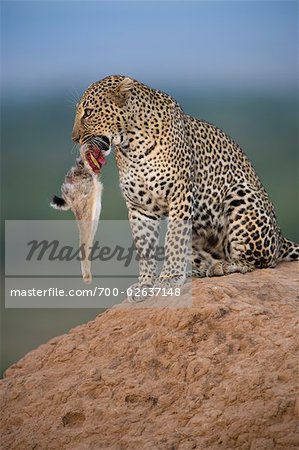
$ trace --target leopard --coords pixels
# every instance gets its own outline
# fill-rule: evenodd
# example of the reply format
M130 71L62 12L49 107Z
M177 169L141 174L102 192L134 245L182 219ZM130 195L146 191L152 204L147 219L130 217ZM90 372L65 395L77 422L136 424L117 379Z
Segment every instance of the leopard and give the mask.
M77 105L72 135L73 141L82 145L91 144L96 151L101 153L101 165L113 148L120 181L120 187L128 209L128 217L139 260L139 278L134 288L152 286L180 286L184 284L188 276L203 277L221 276L236 273L247 273L259 268L273 268L281 261L299 260L299 245L283 237L276 216L273 205L251 162L239 145L221 129L211 123L188 115L174 98L162 91L150 87L126 75L111 75L91 84L85 91ZM159 240L161 220L166 218L167 224L163 267L158 274L156 251ZM100 147L96 143L104 140L109 143L109 149ZM189 261L192 265L191 273L188 269Z

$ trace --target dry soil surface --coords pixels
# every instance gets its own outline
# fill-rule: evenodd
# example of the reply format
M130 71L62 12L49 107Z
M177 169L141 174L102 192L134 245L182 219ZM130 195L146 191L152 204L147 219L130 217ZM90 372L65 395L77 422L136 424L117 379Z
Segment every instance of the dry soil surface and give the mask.
M192 282L193 297L190 302L190 284L184 288L185 294L179 299L153 299L134 306L124 303L36 349L7 370L5 378L1 383L1 404L2 450L37 450L144 450L239 449L244 450L299 449L299 436L297 426L299 415L298 379L298 336L295 331L299 321L298 263L284 263L275 269L259 270L246 275L236 274L220 278L201 279Z

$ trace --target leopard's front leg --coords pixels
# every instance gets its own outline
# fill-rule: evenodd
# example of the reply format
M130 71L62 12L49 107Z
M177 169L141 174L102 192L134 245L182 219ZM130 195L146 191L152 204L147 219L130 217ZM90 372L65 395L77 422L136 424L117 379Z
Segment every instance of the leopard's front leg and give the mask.
M149 288L153 287L157 276L157 262L156 253L159 237L160 217L155 215L147 216L142 210L138 210L133 207L129 207L129 217L130 225L139 261L139 275L138 282L131 286L131 294L128 301L135 302L143 301L148 295L142 295L142 290L144 294Z
M186 279L186 270L188 257L190 253L192 222L192 198L191 189L184 193L183 193L171 203L168 220L168 225L165 243L165 258L162 271L155 284L161 287L170 287L183 285Z

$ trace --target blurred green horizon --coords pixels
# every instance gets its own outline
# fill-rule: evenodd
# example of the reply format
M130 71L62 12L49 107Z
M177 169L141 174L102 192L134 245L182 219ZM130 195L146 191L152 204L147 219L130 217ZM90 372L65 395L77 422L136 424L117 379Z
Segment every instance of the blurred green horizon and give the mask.
M298 168L297 99L288 95L269 93L263 95L259 93L197 92L173 88L171 93L181 104L185 112L208 121L222 129L238 143L252 162L274 204L283 234L293 240L299 240L298 216L296 208L298 197ZM57 212L49 207L51 195L60 193L60 187L66 172L73 164L79 153L79 147L71 141L71 136L76 100L71 99L64 93L47 97L18 102L2 102L2 151L3 173L2 179L3 209L5 219L62 219L73 218L71 212ZM103 168L101 178L105 186L101 219L127 219L127 211L119 186L118 176L113 153L108 158L108 163Z

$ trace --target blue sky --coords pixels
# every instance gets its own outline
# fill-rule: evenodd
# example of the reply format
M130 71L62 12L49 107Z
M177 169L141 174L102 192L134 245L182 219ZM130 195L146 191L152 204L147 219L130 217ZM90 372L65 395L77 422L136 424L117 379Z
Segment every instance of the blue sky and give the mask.
M56 1L52 2L36 1L1 1L2 38L2 71L3 91L7 93L17 90L49 90L66 86L85 86L91 82L113 73L127 74L148 83L166 85L222 87L271 88L280 90L296 88L298 73L298 1L158 1L132 1Z

